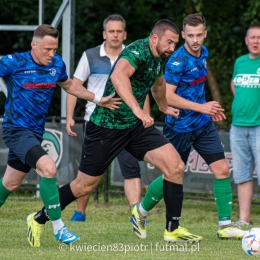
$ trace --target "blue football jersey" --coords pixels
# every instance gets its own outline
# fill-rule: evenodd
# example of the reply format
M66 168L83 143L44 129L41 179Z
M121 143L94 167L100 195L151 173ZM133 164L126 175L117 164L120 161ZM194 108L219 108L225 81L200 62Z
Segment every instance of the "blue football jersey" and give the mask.
M36 133L43 134L45 130L44 131L45 122L47 117L53 94L57 82L65 82L68 78L65 64L59 55L55 54L50 64L46 66L42 66L35 63L29 51L28 52L18 53L4 56L0 61L0 77L4 77L6 84L8 96L5 105L5 113L3 123L4 128L10 127L19 128L24 128L29 129Z
M176 90L176 94L182 97L187 100L201 104L205 103L205 93L204 89L207 76L207 72L206 63L208 56L208 51L206 47L202 45L201 53L200 57L196 57L188 53L183 44L177 51L172 54L166 65L165 72L164 76L167 83L173 85L177 86ZM190 110L185 110L181 109L178 120L171 116L167 115L165 119L165 123L175 131L178 132L190 132L199 128L205 124L211 119L209 115L200 113Z

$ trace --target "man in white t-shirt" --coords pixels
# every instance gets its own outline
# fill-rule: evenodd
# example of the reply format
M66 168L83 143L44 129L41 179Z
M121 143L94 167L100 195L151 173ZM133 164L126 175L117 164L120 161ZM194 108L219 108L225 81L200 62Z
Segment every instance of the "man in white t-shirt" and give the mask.
M124 48L123 42L126 38L126 34L125 27L126 23L123 17L117 14L111 14L103 21L103 36L104 40L103 44L93 48L88 49L84 51L74 74L74 80L82 84L87 80L88 80L87 86L88 90L94 92L97 98L101 98L103 94L105 85L109 74L113 65L119 54ZM124 150L117 156L122 174L124 178L124 188L126 197L130 206L141 199L141 192L140 167L137 159L125 150ZM67 101L66 105L67 111L67 119L66 128L69 135L74 136L78 135L70 129L74 126L73 114L77 100L76 96L67 95ZM77 200L77 209L71 219L71 221L86 221L86 215L85 211L89 199L89 195L85 195ZM88 102L86 105L86 110L84 120L85 120L84 127L87 123L91 115L95 108L96 104L92 102ZM149 98L146 99L145 106L146 111L150 112Z

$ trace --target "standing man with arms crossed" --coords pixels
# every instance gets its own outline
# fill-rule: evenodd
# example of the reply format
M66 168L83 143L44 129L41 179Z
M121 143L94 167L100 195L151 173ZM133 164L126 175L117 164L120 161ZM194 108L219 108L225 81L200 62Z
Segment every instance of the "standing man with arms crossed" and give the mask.
M117 14L111 14L103 21L103 35L104 41L102 45L87 50L83 53L76 70L74 74L74 78L73 80L82 85L87 79L88 81L87 88L98 96L102 96L104 91L107 80L112 67L121 51L126 47L122 44L126 37L126 33L125 29L126 23L123 17ZM117 157L118 159L122 174L124 177L124 185L126 197L130 206L135 202L141 200L141 189L140 168L138 160L124 149ZM67 94L67 121L66 128L69 135L76 136L76 133L71 129L74 124L73 115L77 99L74 95ZM86 221L86 214L85 212L87 204L89 200L90 194L80 197L77 201L77 209L71 219L71 221ZM85 122L83 127L85 132L86 123L89 121L91 115L97 105L91 101L86 104ZM147 100L144 105L144 109L149 111L149 100Z
M82 150L82 155L77 178L59 189L62 210L75 199L90 193L98 184L102 176L104 171L112 161L124 148L139 160L143 160L150 163L164 172L163 191L166 207L167 221L171 229L172 220L180 219L183 196L182 184L183 180L184 164L175 149L163 135L159 130L154 127L154 120L143 109L143 104L150 89L160 109L163 113L177 117L180 110L172 108L167 105L166 94L166 84L163 75L163 71L168 57L172 54L179 39L179 29L170 21L165 19L157 22L152 30L149 37L145 39L135 41L124 49L120 54L111 72L105 87L104 95L115 92L124 101L119 110L110 112L108 109L102 109L96 107L90 118L90 122L86 125L86 133ZM46 222L48 219L44 208L38 212L35 225ZM201 240L203 237L193 235L193 240Z
M61 210L58 190L56 184L56 166L54 162L41 146L45 123L48 113L54 89L57 83L67 92L77 96L86 100L96 100L95 94L90 92L80 85L70 79L67 74L65 64L57 53L59 32L51 26L45 24L39 26L34 32L30 51L4 56L0 61L0 77L4 77L7 85L8 95L5 105L5 116L2 124L3 132L3 139L9 150L7 168L3 178L0 181L0 207L4 204L7 198L11 193L19 188L24 178L31 168L35 169L37 173L41 176L40 187L41 197L52 222L56 240L68 244L76 241L79 237L68 230L61 219ZM31 246L36 247L40 247L40 242L37 238L43 231L43 229L33 228L33 215L28 215L27 222L29 226L28 233L28 241ZM118 107L112 103L111 97L106 97L99 101L99 105L109 107L113 109Z
M238 58L235 63L231 84L231 87L234 97L232 105L232 124L230 132L230 139L233 162L233 175L234 181L237 185L239 208L239 224L248 226L250 223L250 211L253 194L253 172L256 166L258 181L258 185L260 185L260 108L259 104L260 96L260 25L253 25L248 28L246 35L245 40L249 53Z
M185 42L170 58L165 68L166 93L168 104L181 109L178 119L176 119L170 115L166 116L165 121L164 134L180 154L182 161L186 164L192 145L209 166L214 175L214 183L213 188L218 212L219 224L217 234L219 238L240 238L244 235L244 231L231 222L232 204L232 195L229 172L229 168L226 162L224 152L218 132L213 122L225 119L224 110L217 101L206 102L204 89L207 76L206 62L208 57L208 49L202 44L207 35L206 26L206 20L201 14L195 13L185 17L183 21L183 27L182 36ZM161 176L152 182L142 202L136 204L137 209L134 213L143 225L139 226L143 233L145 233L145 218L150 210L160 201L163 195L163 177ZM179 242L178 238L174 233L170 233L167 225L164 235L165 241ZM175 227L177 228L179 224L176 220ZM176 229L176 233L178 236L178 229ZM190 237L183 238L184 240Z

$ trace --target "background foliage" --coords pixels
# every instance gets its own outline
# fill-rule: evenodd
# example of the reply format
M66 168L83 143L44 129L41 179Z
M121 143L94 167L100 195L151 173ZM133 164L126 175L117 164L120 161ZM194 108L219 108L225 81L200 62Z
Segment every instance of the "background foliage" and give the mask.
M230 109L232 101L232 94L230 88L230 82L234 62L237 57L248 52L244 42L244 37L247 29L250 24L258 23L260 16L260 0L227 0L223 1L215 0L208 1L204 0L116 0L111 1L103 0L76 0L75 35L75 66L76 66L83 51L102 43L102 22L109 14L118 13L125 17L127 24L128 39L124 42L128 44L135 40L147 37L155 22L161 19L166 18L171 20L180 28L182 28L182 20L188 13L200 12L207 18L207 24L208 36L204 43L208 48L210 53L208 65L217 84L214 91L207 81L206 92L207 100L218 100L226 110L227 119L224 124L229 126L231 121ZM14 1L0 0L0 24L12 24L33 25L38 23L38 0L18 0ZM0 31L0 55L4 55L10 53L29 50L32 34L32 32ZM63 0L45 0L45 23L51 23ZM50 115L60 116L60 90L58 87L55 93L50 111ZM152 99L152 114L156 121L163 121L164 115L159 112L156 105ZM75 116L83 116L85 102L81 99L76 107ZM5 98L2 92L0 94L0 114L3 114L3 109ZM216 98L214 94L215 90L220 92L220 98ZM184 41L180 38L179 47ZM60 46L57 53L61 54L61 48ZM61 31L61 25L57 28Z

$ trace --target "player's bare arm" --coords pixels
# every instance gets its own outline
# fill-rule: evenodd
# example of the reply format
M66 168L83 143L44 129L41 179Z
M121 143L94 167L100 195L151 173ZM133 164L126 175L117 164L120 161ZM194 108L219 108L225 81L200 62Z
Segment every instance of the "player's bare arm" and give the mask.
M74 126L75 122L73 118L75 108L77 101L77 97L68 93L66 97L66 129L68 134L72 136L77 136L77 134L76 133L72 131L72 127ZM76 78L72 79L77 82L79 83L77 84L83 85L84 82Z
M85 100L97 103L97 105L114 110L114 109L118 109L120 104L121 104L120 98L113 98L115 95L115 93L109 96L100 98L101 97L96 97L95 94L87 90L87 89L77 82L69 78L64 82L58 82L58 86L59 85L68 93Z
M184 109L191 110L212 116L214 116L218 114L220 116L224 115L225 116L222 111L225 111L218 102L214 101L207 102L203 104L201 104L187 100L179 96L175 93L177 86L169 84L166 83L166 93L168 105L171 105L180 109ZM222 114L219 113L222 112Z
M163 76L162 76L158 78L151 89L152 94L160 110L161 111L166 114L171 115L176 118L178 118L179 113L179 109L178 109L168 106L166 96L166 83Z
M232 79L231 81L231 90L233 94L234 96L235 94L235 87Z
M145 128L149 127L154 124L154 120L148 113L143 110L142 110L134 96L132 90L131 81L130 83L130 78L133 74L135 71L134 67L125 59L121 58L117 63L115 68L113 72L110 77L113 84L115 88L117 93L122 99L132 110L136 117L140 119L142 121Z

